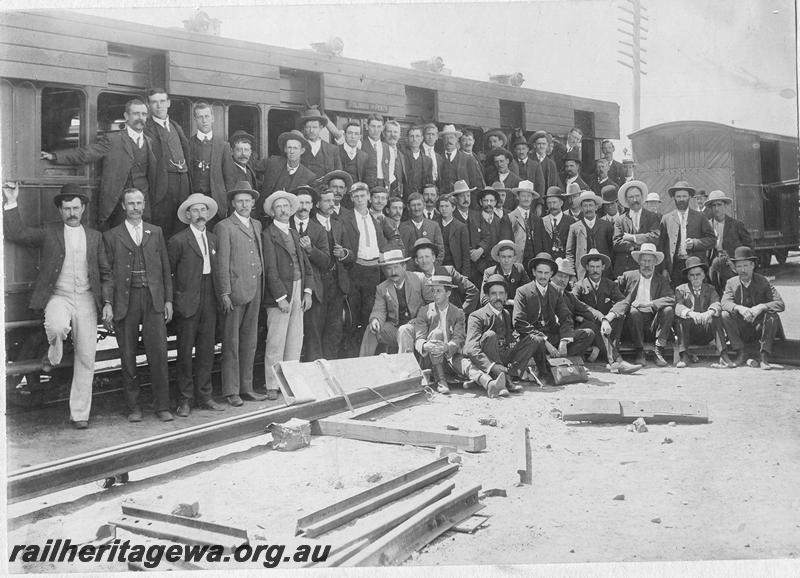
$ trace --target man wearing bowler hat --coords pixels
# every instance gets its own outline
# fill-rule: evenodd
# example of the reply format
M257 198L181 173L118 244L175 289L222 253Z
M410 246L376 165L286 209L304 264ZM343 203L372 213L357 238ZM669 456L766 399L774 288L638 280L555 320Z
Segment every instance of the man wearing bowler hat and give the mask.
M448 124L439 132L439 136L444 142L444 152L440 175L440 192L445 193L453 192L456 181L464 180L470 188L483 187L485 183L479 164L473 155L469 155L458 149L458 140L462 135L461 131L456 130L454 125Z
M74 184L66 184L52 200L58 209L62 224L48 225L45 229L29 228L23 223L18 206L19 185L15 182L6 182L3 188L5 200L3 215L3 228L6 239L25 246L41 248L41 262L38 275L34 285L29 307L34 310L44 310L44 326L49 345L48 353L42 365L45 371L60 363L63 355L63 342L71 331L74 348L74 362L69 404L71 421L76 429L87 429L91 405L97 332L98 311L102 310L103 323L109 324L113 318L113 288L111 270L101 233L80 223L90 199Z
M301 156L301 164L315 174L315 179L331 171L343 169L337 145L325 142L321 137L321 131L328 121L327 117L321 114L317 106L312 106L301 114L299 121L307 145Z
M222 316L222 390L229 404L236 407L243 405L243 400L262 401L267 397L253 390L253 366L255 357L258 317L262 300L264 266L260 222L250 216L259 194L247 181L239 181L228 192L228 198L233 210L229 216L218 223L214 231L217 238L217 259L216 288Z
M302 133L296 130L281 133L278 138L278 147L285 155L270 157L267 161L264 179L261 189L261 196L265 198L277 190L289 191L304 185L309 185L319 176L301 163L302 155L311 147ZM262 217L261 206L256 211L256 215Z
M641 248L632 252L632 256L639 266L637 271L627 271L617 279L617 283L625 298L613 306L605 318L611 323L618 318L625 318L623 330L630 338L636 351L635 364L645 366L644 341L651 334L655 335L655 361L658 366L663 367L667 365L664 355L664 349L670 336L673 324L675 299L674 291L663 276L655 274L655 269L664 259L664 254L656 249L653 243L643 243Z
M605 220L612 224L612 229L619 213L618 194L618 188L610 184L601 188L600 196L603 202L602 208L599 212L601 219Z
M614 260L613 277L619 277L626 271L638 269L638 265L631 255L633 251L638 249L645 243L657 244L659 237L660 216L643 207L644 198L648 195L648 187L643 181L631 180L621 186L618 193L619 204L628 211L619 215L614 224Z
M779 313L785 310L785 305L779 293L767 278L755 272L757 257L752 248L743 246L735 249L734 255L728 259L733 262L738 275L728 280L721 300L722 312L722 320L732 348L738 352L735 362L739 367L745 364L746 356L745 345L758 341L760 345L760 368L767 370L772 369L770 362L774 338L783 334Z
M211 375L214 353L217 303L213 276L217 269L216 252L216 236L205 227L216 216L218 208L216 201L210 196L193 193L178 208L177 217L180 222L189 225L169 239L167 246L174 289L174 317L177 334L177 384L180 396L176 413L179 417L189 417L193 403L201 408L216 411L225 409L213 400Z
M591 249L595 249L611 259L613 254L613 237L614 229L611 223L598 218L597 211L602 204L602 198L591 191L585 191L580 194L579 199L582 211L581 218L571 225L569 230L566 248L566 255L572 265L576 270L578 280L582 279L586 273L581 261L583 256ZM611 273L611 266L604 273L610 277Z
M278 362L300 360L303 341L304 314L312 305L314 285L314 277L307 253L301 244L298 231L290 227L290 219L297 212L299 205L298 197L285 191L275 191L264 201L264 213L273 219L271 224L264 229L262 236L263 241L266 287L264 303L267 313L267 334L264 365L268 399L276 400L279 387L273 367Z
M563 162L563 179L565 190L569 191L569 184L576 183L581 191L590 189L587 183L581 178L580 173L582 165L582 161L579 149L574 149L565 155Z
M671 281L673 287L678 285L687 259L691 256L695 256L704 259L708 250L714 246L716 241L713 228L703 214L689 207L690 198L695 195L695 188L685 181L680 181L668 189L668 193L673 199L676 208L663 216L660 225L659 241L665 258L664 276Z
M736 276L735 266L729 259L737 247L743 246L752 247L752 237L750 233L742 222L726 214L726 208L732 204L732 200L723 191L715 190L710 193L708 199L705 203L705 209L711 213L711 222L716 238L715 246L710 250L711 264L709 272L710 281L719 292L723 291L728 279Z
M719 295L711 285L705 282L708 272L708 265L698 257L689 257L683 272L687 282L678 286L675 291L675 330L678 338L680 358L676 367L685 368L688 364L699 362L698 356L688 353L688 345L707 345L713 338L719 357L719 367L725 368L733 366L725 350L725 338L721 316L721 307Z
M544 200L548 214L542 217L544 231L543 236L544 243L543 251L548 253L557 258L566 256L566 246L570 228L576 221L572 216L563 212L563 207L567 198L559 187L551 187L547 190ZM525 266L530 267L527 262Z

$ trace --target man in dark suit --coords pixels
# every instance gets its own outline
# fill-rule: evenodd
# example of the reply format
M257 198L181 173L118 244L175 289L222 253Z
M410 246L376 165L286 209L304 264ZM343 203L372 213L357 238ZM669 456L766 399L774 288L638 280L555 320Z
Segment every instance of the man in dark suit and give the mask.
M492 188L499 188L496 183L500 183L500 187L510 190L519 186L520 180L525 180L510 170L510 164L513 159L512 153L505 149L493 149L487 153L487 160L491 158L496 170L496 179L492 183Z
M480 191L477 196L481 208L481 212L473 211L470 216L467 223L470 240L470 257L472 264L472 275L470 279L477 287L481 284L484 270L493 264L491 257L491 250L501 239L512 239L511 225L507 216L499 217L495 212L495 207L500 203L500 195L495 189L488 187Z
M425 154L422 149L423 137L423 130L421 126L414 126L409 129L406 137L407 141L407 149L405 153L405 165L407 168L407 193L422 192L429 183L435 187L433 175L433 162L431 158Z
M317 220L311 218L311 212L317 202L319 195L313 187L303 186L291 191L297 198L297 210L289 220L289 227L298 232L299 242L308 259L314 283L311 308L303 314L303 352L302 356L304 361L314 361L322 357L322 346L321 337L324 327L315 323L319 319L318 310L324 307L321 301L323 295L319 289L322 283L322 274L328 271L331 264L330 258L331 248L328 244L328 236L326 231Z
M264 179L261 190L261 196L265 198L277 190L289 191L304 185L309 185L317 178L315 174L301 163L302 155L309 145L304 136L297 130L281 133L278 139L278 147L284 152L284 156L274 156L267 159ZM255 216L261 220L266 221L261 207L256 207Z
M743 246L752 247L752 237L743 222L726 215L726 206L732 205L732 200L722 191L716 190L711 192L708 199L705 203L705 207L711 214L711 222L716 238L715 245L709 253L711 264L708 274L711 282L719 292L723 291L728 279L737 275L735 267L729 259L737 247Z
M470 314L468 319L464 355L468 357L471 363L468 375L474 381L486 389L488 397L507 396L509 391L519 392L523 389L517 382L524 379L528 380L528 366L536 348L530 335L515 336L513 331L512 316L506 308L508 294L505 281L502 275L496 274L486 278L483 289L487 302L484 306Z
M737 271L737 276L728 280L721 301L723 324L733 349L738 352L735 364L741 366L745 364L746 356L745 343L752 343L756 341L760 342L760 367L765 370L772 369L770 358L775 337L782 334L782 330L779 313L785 311L785 305L779 293L767 278L755 272L757 257L752 248L743 246L735 249L733 257L729 257Z
M480 166L474 156L466 154L458 149L458 140L462 135L461 131L457 131L454 125L446 125L439 135L444 144L444 152L442 164L439 173L440 180L439 189L441 193L448 193L453 191L455 182L461 180L465 181L470 188L483 187L485 184Z
M444 243L442 233L439 224L424 217L424 203L422 197L419 193L413 193L408 200L408 209L409 219L405 221L401 221L398 228L398 232L405 248L406 254L410 253L418 239L422 238L426 238L432 241L436 246L438 255L436 260L437 264L442 264L444 257Z
M143 133L147 117L147 107L140 99L133 99L126 102L124 116L126 123L125 130L109 133L93 145L49 153L42 150L41 158L60 165L84 165L103 159L103 168L100 187L97 214L98 225L102 231L123 223L126 214L122 206L123 191L127 188L137 188L152 202L153 194L151 183L156 183L157 161L153 152L153 145L149 137ZM144 209L144 218L149 220L151 213L149 203Z
M583 179L580 174L582 163L579 151L573 150L564 157L562 175L565 189L568 194L570 191L570 185L574 183L579 187L578 191L590 190L589 186Z
M371 114L367 120L367 135L362 140L362 145L361 150L368 154L368 158L365 167L365 171L364 182L366 182L370 189L380 185L388 188L389 174L389 148L387 144L381 140L384 127L383 120L379 115Z
M548 137L546 132L542 131L537 131L532 136L530 140L532 147L532 153L529 153L529 161L538 164L539 169L542 173L544 179L543 188L534 190L541 196L551 187L561 187L562 185L558 168L553 160L547 156L548 142Z
M439 139L439 130L436 124L432 123L427 123L422 127L423 135L423 142L421 147L422 151L427 157L431 159L432 182L439 188L440 192L445 192L442 187L442 177L441 179L444 158L435 148Z
M638 249L645 243L657 244L660 233L659 227L661 219L659 215L642 207L648 191L647 185L643 181L631 180L620 187L618 194L619 204L628 211L619 215L615 221L613 242L614 246L614 266L613 277L619 277L626 271L638 269L638 265L631 255L633 251Z
M168 94L161 88L155 88L148 92L148 106L150 115L145 125L144 133L150 138L157 164L155 182L150 185L152 223L160 227L168 240L181 224L175 221L174 216L178 206L190 193L189 167L190 153L189 144L182 128L168 117L168 111L171 104Z
M213 133L214 118L211 106L204 102L199 102L193 106L193 117L197 130L196 134L189 139L190 172L192 192L213 197L219 206L227 206L227 184L238 178L230 147L222 135Z
M544 225L540 217L535 214L533 206L534 200L541 197L534 189L534 184L530 181L521 181L517 187L512 190L518 200L518 206L507 215L511 224L512 238L516 246L515 262L519 263L524 266L537 254L544 250L546 242L544 236Z
M329 249L329 266L320 272L320 279L315 288L314 298L317 302L312 306L311 313L313 326L320 329L321 353L325 359L335 359L339 357L342 343L342 314L345 300L350 288L349 269L355 261L356 255L353 249L352 239L346 233L341 221L332 217L334 203L332 190L328 189L319 193L316 205L315 218L325 232Z
M597 217L597 208L602 205L602 198L589 191L584 191L579 198L582 210L582 217L570 226L567 242L566 251L567 258L576 270L578 280L582 279L586 273L581 261L583 256L592 249L596 249L601 253L612 259L613 251L613 237L614 229L612 224ZM606 271L607 276L611 277L611 266Z
M716 240L713 228L703 214L689 207L690 198L694 195L695 189L684 181L680 181L668 190L668 194L674 199L675 209L663 216L660 225L659 239L661 248L665 255L665 267L663 273L671 282L673 287L679 284L687 257L694 256L705 259L706 254L715 244Z
M422 273L424 282L437 275L444 275L449 276L456 290L450 293L450 300L454 305L463 309L465 317L477 308L479 300L479 292L477 287L466 277L462 275L451 266L437 264L438 248L432 241L426 238L419 238L410 253L418 272ZM430 284L423 283L423 300L427 303L433 302L433 294Z
M591 180L589 184L591 190L600 196L603 188L610 185L616 188L619 186L617 182L610 178L608 172L609 168L608 161L602 157L595 160L595 171L592 176Z
M725 338L721 316L721 307L719 295L711 285L705 282L708 271L708 265L697 257L690 257L687 261L684 275L688 282L680 285L675 290L676 303L675 308L675 330L679 347L680 359L675 367L684 368L690 363L696 363L700 360L694 355L688 354L688 345L705 345L714 340L719 358L719 367L734 367L725 350Z
M145 195L137 189L128 189L122 194L126 218L124 222L104 233L104 240L113 277L113 322L121 359L124 391L129 411L128 420L135 423L142 420L136 359L140 325L149 369L154 408L157 417L162 421L172 421L169 390L166 342L166 325L173 317L172 303L173 293L170 266L166 244L161 229L142 220L145 204Z
M389 152L388 176L385 180L385 186L389 194L393 196L399 196L407 202L409 193L407 181L408 177L408 169L406 166L406 156L399 150L398 145L401 135L401 128L399 123L394 120L390 120L385 123L383 132L384 140Z
M463 276L469 278L471 270L469 235L468 227L460 221L454 218L455 201L451 195L442 195L438 200L437 204L441 218L439 222L442 230L444 253L442 264L451 266Z
M300 359L303 341L304 314L311 308L314 288L314 278L306 251L301 244L298 232L290 227L289 220L297 211L299 204L298 197L284 191L275 191L264 201L264 212L274 220L263 232L263 240L266 286L264 305L267 312L267 334L264 363L266 386L269 398L276 399L279 387L273 366L282 361L296 361ZM327 262L327 254L322 255Z
M252 153L255 145L255 137L243 130L238 130L231 136L230 141L233 163L233 169L229 175L230 180L226 182L226 189L233 187L238 181L247 181L255 189L259 188L258 178L255 170L251 164ZM217 218L225 218L228 212L228 208L223 209L219 207L223 214L218 213Z
M656 246L651 243L644 243L640 249L632 252L632 256L639 265L638 271L627 271L617 279L617 283L625 298L614 305L605 318L612 323L616 318L625 317L624 330L632 340L636 353L635 364L645 366L646 362L644 355L644 341L648 333L655 333L655 359L658 366L663 367L667 365L664 355L664 349L671 333L673 323L675 298L674 292L664 277L655 274L655 269L664 259L663 253L656 250Z
M342 162L337 145L324 142L320 135L322 128L327 124L328 119L320 113L317 107L311 107L302 114L299 120L307 145L301 157L301 163L313 173L318 178L334 170L342 170Z
M363 182L366 178L366 165L369 157L368 153L359 148L359 143L361 140L361 123L356 120L352 120L347 123L344 133L344 141L339 147L340 160L342 165L342 170L346 171L351 177L351 182Z
M543 248L555 258L562 258L566 256L566 248L570 227L576 221L573 217L563 212L563 206L566 198L560 188L556 187L552 187L548 189L544 198L548 214L542 217L544 231L543 238L545 243ZM530 268L529 264L525 263L526 267Z
M619 186L621 186L627 181L626 170L623 164L615 160L613 156L615 149L613 142L608 139L604 139L601 143L601 150L602 156L606 159L608 166L608 178Z
M518 134L511 143L511 149L514 153L519 172L517 174L521 180L527 180L534 183L534 190L545 192L545 182L543 172L538 162L534 162L529 156L530 150L530 146L525 138L523 134Z
M352 202L347 194L354 182L350 174L343 170L338 171L333 171L312 182L312 186L316 188L320 191L330 191L333 195L334 204L332 208L331 218L337 219L348 213L352 213Z
M206 229L206 225L217 213L216 201L210 196L193 193L177 209L177 219L189 226L170 238L167 244L174 289L174 315L177 334L177 383L180 397L176 413L179 417L189 417L193 403L198 407L215 411L225 409L213 400L211 374L214 356L216 317L216 297L213 275L217 267L216 254L216 236ZM195 358L193 363L193 349Z
M17 205L19 187L16 182L5 183L3 190L5 199L3 215L4 234L7 240L29 247L41 248L42 259L34 286L29 307L34 310L44 310L44 326L49 345L45 366L56 366L61 362L64 340L71 331L74 348L74 362L69 404L71 421L76 429L87 429L91 406L95 356L97 340L97 316L101 308L104 323L109 324L113 318L113 291L111 271L101 233L82 225L81 220L90 199L74 184L64 185L53 200L59 211L62 223L50 225L43 229L25 227Z
M264 268L262 254L261 223L251 217L253 206L259 195L247 181L239 181L227 192L233 209L228 217L217 224L214 231L217 238L217 255L216 288L222 315L222 391L228 402L235 407L243 405L243 400L262 401L267 397L253 390L253 367L255 355L258 319L262 298Z
M385 237L389 241L397 242L405 248L406 242L410 240L413 246L413 238L404 240L401 235L400 227L405 210L405 204L401 198L396 196L389 199L385 208L386 214L379 218L372 209L371 214L381 226Z
M498 148L508 149L508 136L500 129L491 129L484 134L484 151L489 151ZM496 179L496 169L490 159L485 158L483 168L484 182L494 182ZM509 168L513 173L518 174L519 168L516 161L512 160Z
M424 204L424 216L428 219L440 223L441 219L441 215L437 207L439 195L436 185L428 182L423 188L421 193Z

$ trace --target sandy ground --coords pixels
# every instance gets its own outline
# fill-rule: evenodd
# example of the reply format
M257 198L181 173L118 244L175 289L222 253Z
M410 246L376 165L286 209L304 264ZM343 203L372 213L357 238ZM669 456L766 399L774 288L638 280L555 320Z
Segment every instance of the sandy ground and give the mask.
M561 388L530 389L509 399L489 400L478 390L458 391L451 396L417 397L413 401L379 413L376 423L445 432L446 425L458 427L460 433L482 433L487 435L487 450L478 454L462 453L463 467L454 479L459 487L473 484L506 489L509 497L486 497L483 513L490 516L488 525L473 535L447 533L427 547L406 565L522 564L699 560L800 559L800 370L793 368L766 372L756 369L713 370L707 358L701 366L684 370L651 368L632 376L614 376L594 365L590 382ZM312 447L291 454L268 450L265 436L132 473L132 483L105 491L92 484L9 507L9 544L42 543L48 538L69 538L78 543L92 539L98 526L119 517L123 497L169 506L198 499L204 519L243 527L270 543L291 539L297 517L370 487L377 473L384 481L435 459L432 450L323 437L313 437ZM623 425L569 424L554 418L550 411L577 397L629 400L694 400L707 402L711 422L703 425L650 425L648 433L629 433ZM28 438L19 431L9 431L9 464L39 462L43 438L69 453L69 435L61 425L38 425L36 441ZM778 272L776 283L791 309L783 318L789 337L800 337L800 264L795 261ZM9 568L16 572L122 571L123 565L16 564ZM533 486L519 487L517 469L523 466L523 429L530 425L533 438ZM140 436L122 424L116 438ZM478 418L496 417L498 427L481 426ZM146 434L159 432L154 421Z

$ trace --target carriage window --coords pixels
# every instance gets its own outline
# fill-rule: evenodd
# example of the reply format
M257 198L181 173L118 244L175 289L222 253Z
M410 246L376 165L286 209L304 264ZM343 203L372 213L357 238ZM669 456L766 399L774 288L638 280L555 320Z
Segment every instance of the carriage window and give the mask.
M191 108L190 102L187 99L170 97L170 106L168 113L170 119L181 127L186 134L189 134L193 125L190 112Z
M260 112L258 108L254 106L232 104L228 108L228 139L238 130L242 130L254 136L257 143L260 142ZM259 146L255 146L253 152L257 152Z
M138 95L132 94L103 92L98 97L97 115L98 125L97 137L99 137L105 134L125 129L125 122L124 115L126 102L134 98L142 98Z
M41 148L45 151L51 151L79 147L81 139L81 127L83 123L84 97L79 90L46 87L42 89L41 108L42 113L41 134Z

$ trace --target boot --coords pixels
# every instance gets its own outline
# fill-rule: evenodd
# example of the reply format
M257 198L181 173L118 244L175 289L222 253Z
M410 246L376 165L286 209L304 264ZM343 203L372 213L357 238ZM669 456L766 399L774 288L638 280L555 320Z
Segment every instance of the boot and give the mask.
M433 376L436 383L436 388L438 393L446 395L449 395L451 392L446 379L444 367L443 363L437 363L432 365L432 370Z
M762 370L770 370L774 367L769 363L769 354L765 351L761 351L761 356L760 366Z
M642 367L646 366L647 362L644 353L644 351L639 349L640 350L636 350L635 361L634 359L634 364L639 365Z
M734 361L734 367L742 367L746 365L746 353L744 349L740 350L742 351L739 351Z
M664 357L663 352L663 347L656 345L655 350L655 357L656 365L660 367L664 367L668 365L668 364Z
M501 374L498 378L491 380L487 385L487 394L489 398L500 397L506 397L510 394L506 388L507 383L505 374Z
M611 373L624 374L631 374L643 368L638 364L632 364L625 361L620 357L614 363L610 364L610 369Z
M682 352L681 354L680 352L680 359L676 365L677 368L686 368L690 362L689 356L686 352Z

